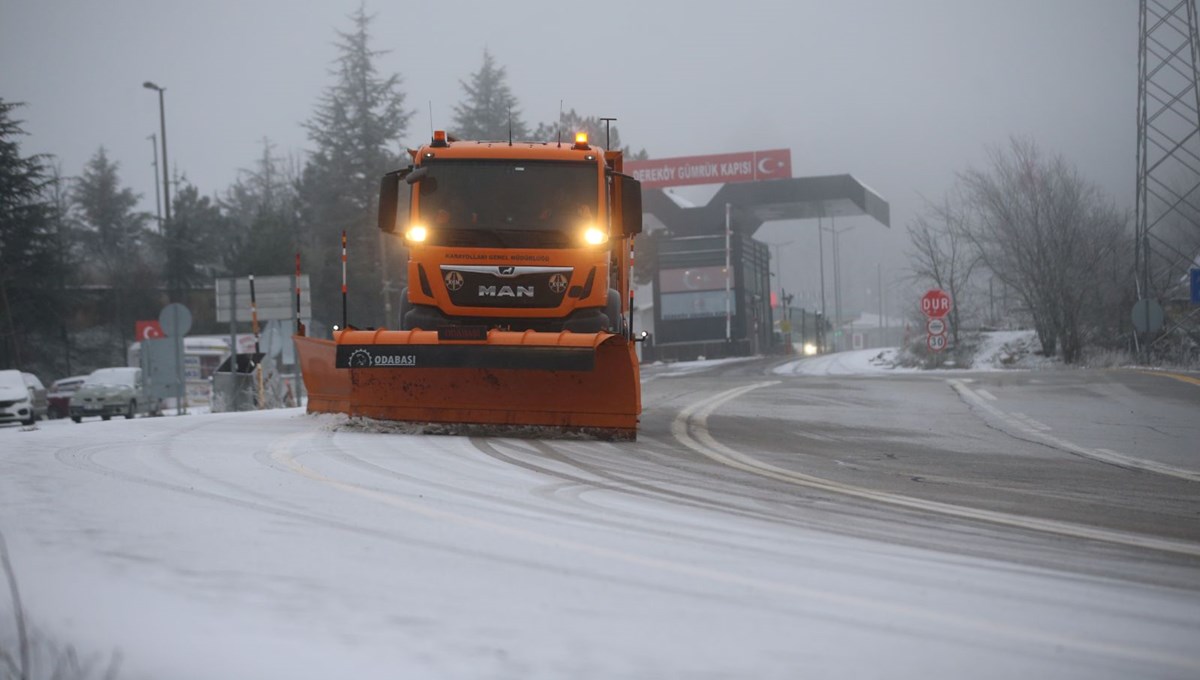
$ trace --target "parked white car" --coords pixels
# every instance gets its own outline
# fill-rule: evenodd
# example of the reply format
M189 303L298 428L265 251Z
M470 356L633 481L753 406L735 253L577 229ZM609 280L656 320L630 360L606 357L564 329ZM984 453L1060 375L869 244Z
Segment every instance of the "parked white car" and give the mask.
M129 367L101 368L90 374L79 389L70 396L69 413L72 420L78 424L85 417L97 416L106 421L116 414L130 419L139 413L153 413L157 407L147 395L141 369Z
M46 390L38 378L33 374L11 369L0 371L0 423L20 422L26 425L31 425L37 420L45 417L47 410Z

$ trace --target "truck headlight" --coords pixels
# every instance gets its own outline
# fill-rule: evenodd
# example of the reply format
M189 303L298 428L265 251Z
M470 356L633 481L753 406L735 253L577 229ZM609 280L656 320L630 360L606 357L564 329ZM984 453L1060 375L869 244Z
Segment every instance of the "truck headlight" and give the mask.
M585 242L591 245L599 245L608 242L608 234L604 231L594 226L588 226L584 232L584 238Z
M410 241L419 243L426 241L429 233L427 227L420 225L414 225L405 232L405 238Z

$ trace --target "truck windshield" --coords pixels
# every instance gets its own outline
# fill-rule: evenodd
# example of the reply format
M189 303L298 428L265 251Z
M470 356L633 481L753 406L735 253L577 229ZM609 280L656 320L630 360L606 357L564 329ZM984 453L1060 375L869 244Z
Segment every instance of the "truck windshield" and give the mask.
M483 160L431 160L423 164L428 174L418 182L420 219L435 232L441 229L548 231L572 231L584 228L598 219L598 165L590 162Z

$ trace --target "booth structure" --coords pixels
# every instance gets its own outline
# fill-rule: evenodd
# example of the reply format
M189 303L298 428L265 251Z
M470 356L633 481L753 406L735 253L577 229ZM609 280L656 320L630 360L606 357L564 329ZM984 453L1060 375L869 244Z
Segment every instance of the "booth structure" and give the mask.
M774 351L780 341L773 334L774 321L770 301L770 263L768 246L752 237L765 222L867 216L886 227L890 226L889 205L879 195L849 174L800 178L758 179L725 184L705 206L683 207L653 185L643 191L643 209L668 229L668 236L659 241L654 292L654 335L651 351L645 353L647 359L676 360L754 355Z

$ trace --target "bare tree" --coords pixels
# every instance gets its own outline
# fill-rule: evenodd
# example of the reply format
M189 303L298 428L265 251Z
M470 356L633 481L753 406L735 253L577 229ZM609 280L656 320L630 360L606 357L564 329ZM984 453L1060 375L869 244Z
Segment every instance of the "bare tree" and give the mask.
M908 254L913 278L920 282L926 282L949 293L953 303L949 318L954 344L958 345L962 306L973 272L981 260L967 233L968 211L960 192L956 190L944 198L941 205L926 201L924 208L914 219L908 229L912 247Z
M1014 137L1006 148L992 151L987 171L971 169L961 174L959 180L975 216L966 232L985 265L1025 302L1046 355L1053 355L1059 348L1065 363L1078 362L1085 344L1103 333L1117 333L1116 329L1096 325L1110 292L1126 283L1113 277L1113 262L1121 260L1118 250L1127 247L1126 218L1095 184L1088 182L1060 156L1045 158L1033 141Z

